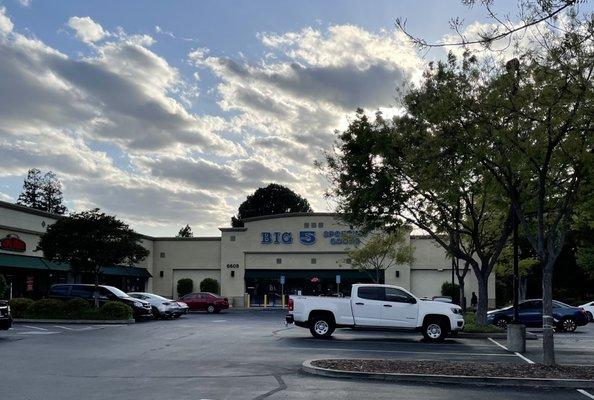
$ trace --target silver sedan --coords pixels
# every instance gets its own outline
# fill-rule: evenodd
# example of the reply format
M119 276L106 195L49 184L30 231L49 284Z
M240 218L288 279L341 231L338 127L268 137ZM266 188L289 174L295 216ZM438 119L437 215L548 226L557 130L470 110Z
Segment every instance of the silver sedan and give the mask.
M155 318L177 318L181 315L187 313L187 305L155 294L142 292L132 292L127 294L134 298L144 300L150 303L152 307L153 314Z

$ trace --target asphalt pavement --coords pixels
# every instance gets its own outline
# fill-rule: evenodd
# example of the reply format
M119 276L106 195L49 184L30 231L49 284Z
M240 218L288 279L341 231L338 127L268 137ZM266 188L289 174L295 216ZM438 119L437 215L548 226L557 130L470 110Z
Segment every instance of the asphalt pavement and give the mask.
M137 399L310 399L482 399L565 399L588 400L587 395L570 390L507 389L451 385L417 384L403 384L333 379L311 376L300 371L303 360L322 357L343 358L353 357L405 359L495 361L506 363L523 363L527 362L486 339L449 339L440 344L425 343L417 334L368 332L338 330L331 340L313 339L306 329L284 326L282 311L231 311L215 315L194 314L170 321L153 321L131 325L86 325L18 324L8 332L0 332L0 387L2 400ZM594 364L594 323L573 334L556 335L558 362ZM526 357L537 362L541 340L529 342Z

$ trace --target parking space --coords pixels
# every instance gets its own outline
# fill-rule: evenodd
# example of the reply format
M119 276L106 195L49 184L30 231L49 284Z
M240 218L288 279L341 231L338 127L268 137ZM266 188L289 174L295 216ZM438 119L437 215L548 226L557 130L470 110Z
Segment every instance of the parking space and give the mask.
M520 390L431 385L410 385L328 379L306 375L300 372L301 363L306 359L324 357L342 358L351 357L405 359L495 361L510 363L525 362L487 340L450 339L440 344L424 343L417 334L366 332L339 330L331 340L313 339L307 330L283 325L283 312L267 311L238 312L232 311L218 315L192 314L173 321L155 321L125 326L34 324L17 324L14 330L0 333L0 355L3 365L0 371L4 399L106 399L142 398L147 399L299 399L303 398L346 399L367 399L370 392L377 399L501 399L587 399L575 391L550 391ZM588 329L581 342L558 341L558 355L581 348L591 333ZM24 334L35 331L56 333L46 334ZM530 346L530 352L538 346L535 340Z

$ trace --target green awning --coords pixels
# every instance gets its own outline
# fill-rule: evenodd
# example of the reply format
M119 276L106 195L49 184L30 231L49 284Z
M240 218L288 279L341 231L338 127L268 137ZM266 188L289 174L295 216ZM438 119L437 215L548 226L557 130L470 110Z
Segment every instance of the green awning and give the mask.
M280 279L280 275L284 275L286 279L309 279L315 277L322 279L328 279L333 281L336 279L336 275L341 275L341 280L369 280L371 276L367 273L352 269L336 270L281 270L247 269L245 272L245 278L274 279ZM384 271L380 271L380 278L383 278ZM369 272L373 274L375 272Z
M30 256L0 253L0 268L14 268L40 270L63 272L70 272L71 268L70 263L64 263L49 261L41 257ZM123 276L142 278L148 278L152 276L146 268L133 267L129 266L111 266L109 267L103 267L100 272L106 275Z
M0 253L0 267L11 268L27 269L40 270L48 270L48 268L44 262L43 258L39 257L35 257L29 256Z
M142 268L129 266L111 266L109 267L105 267L101 268L101 273L105 275L120 276L136 277L141 278L148 278L152 276L146 268Z

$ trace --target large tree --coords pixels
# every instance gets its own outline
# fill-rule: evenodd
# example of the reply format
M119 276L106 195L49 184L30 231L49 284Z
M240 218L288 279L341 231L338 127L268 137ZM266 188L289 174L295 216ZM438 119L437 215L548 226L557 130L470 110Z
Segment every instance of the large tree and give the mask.
M44 174L37 168L33 168L28 171L27 177L25 178L22 191L16 203L44 211L62 215L66 212L66 208L63 204L62 186L55 173L51 171Z
M429 69L423 86L410 92L404 99L405 115L388 121L378 114L373 122L360 109L356 118L338 138L336 153L326 155L326 164L333 186L329 194L338 199L338 210L347 221L367 229L391 230L406 223L427 233L453 257L469 264L477 277L479 288L478 292L477 323L485 324L488 301L488 279L511 231L509 212L499 206L500 200L492 179L485 175L484 170L464 149L451 122L458 116L447 111L456 101L465 102L456 96L464 82L447 73L448 66L457 64L453 57L448 65L438 64L437 70Z
M185 238L189 238L193 237L193 233L191 227L188 225L184 226L186 227L181 228L176 236L176 237Z
M98 291L99 277L103 267L125 264L130 266L141 261L148 256L149 252L141 243L141 236L135 232L126 224L113 216L102 213L97 209L76 213L60 219L48 227L47 231L41 236L38 247L46 259L59 262L69 263L74 271L92 273L95 278L95 302L98 307Z
M259 188L242 203L239 207L237 216L232 217L231 222L233 227L239 227L243 226L242 219L259 216L288 213L307 212L313 212L308 201L287 187L273 183L263 188Z

